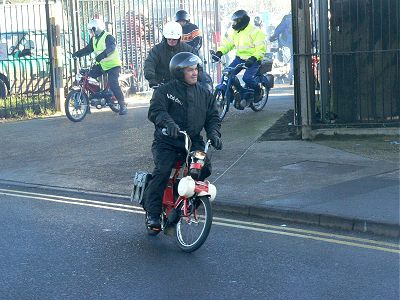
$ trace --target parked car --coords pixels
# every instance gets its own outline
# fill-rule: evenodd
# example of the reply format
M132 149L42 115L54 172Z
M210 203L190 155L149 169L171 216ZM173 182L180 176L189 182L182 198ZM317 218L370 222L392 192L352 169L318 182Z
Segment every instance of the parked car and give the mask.
M40 31L17 31L13 32L0 32L0 98L3 98L10 94L24 94L41 92L49 88L50 83L49 76L49 61L47 33Z

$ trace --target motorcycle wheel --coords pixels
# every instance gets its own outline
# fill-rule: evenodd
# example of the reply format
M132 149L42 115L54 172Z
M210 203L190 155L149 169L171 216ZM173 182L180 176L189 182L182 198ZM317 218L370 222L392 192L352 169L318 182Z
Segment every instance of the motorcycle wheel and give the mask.
M187 217L181 215L176 227L176 238L179 248L185 252L192 252L196 250L204 243L208 236L211 228L213 218L212 213L211 204L207 195L202 197L196 197L191 204Z
M216 102L219 115L220 119L223 120L228 110L228 106L229 104L222 90L217 89L214 91L214 95L213 95Z
M264 108L267 103L269 95L269 89L264 86L263 87L263 96L261 100L255 103L253 101L250 105L250 108L254 111L260 111Z
M78 122L83 120L88 112L89 108L89 103L88 98L86 94L76 90L71 90L68 94L66 98L65 105L65 112L68 119L74 122Z

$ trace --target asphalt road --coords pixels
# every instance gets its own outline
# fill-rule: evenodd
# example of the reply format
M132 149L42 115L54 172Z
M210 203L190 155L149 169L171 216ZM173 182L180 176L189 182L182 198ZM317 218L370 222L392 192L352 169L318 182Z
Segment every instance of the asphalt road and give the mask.
M222 215L215 215L212 230L206 243L196 252L189 254L180 251L173 238L161 234L156 237L146 236L143 223L143 211L121 198L98 194L87 194L6 185L0 185L0 226L2 233L0 244L0 299L176 299L180 298L205 299L399 299L399 250L397 241L363 235L353 235L290 224L274 223L264 220Z
M149 95L141 102L136 99L130 106L128 115L120 116L107 109L99 112L94 112L81 122L74 123L63 117L7 123L0 127L0 140L8 142L0 144L2 158L0 162L0 178L5 180L49 185L48 186L79 188L86 190L99 190L123 194L130 194L132 174L138 170L153 171L153 158L150 150L153 137L154 126L147 118ZM244 152L248 147L268 126L273 124L288 107L288 103L293 98L283 99L272 95L266 108L257 114L250 109L239 111L233 108L229 112L222 129L223 133L224 147L230 151L214 151L212 159L220 170L224 170ZM221 164L218 160L223 154L228 160L227 165ZM218 172L213 172L213 176L219 176Z

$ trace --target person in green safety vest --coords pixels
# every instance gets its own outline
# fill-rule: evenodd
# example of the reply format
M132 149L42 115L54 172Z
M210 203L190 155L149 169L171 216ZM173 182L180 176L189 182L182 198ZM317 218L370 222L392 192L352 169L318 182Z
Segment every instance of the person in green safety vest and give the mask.
M250 23L250 18L248 14L245 10L238 10L231 16L232 24L231 28L227 33L220 46L212 59L217 60L235 48L236 52L236 58L230 63L229 67L235 67L241 63L245 63L246 70L242 78L248 87L254 89L254 97L256 102L262 99L262 90L260 86L260 82L257 81L256 74L266 53L265 36L264 32L259 28ZM241 71L241 69L237 69L235 75Z
M92 68L89 73L90 77L96 78L106 73L108 77L108 82L111 90L118 101L120 108L119 114L124 116L127 112L127 107L124 99L124 95L119 85L119 81L118 80L121 69L121 62L118 51L116 47L116 40L112 35L105 30L106 27L104 22L99 19L93 19L87 25L91 38L91 39L87 46L79 50L72 55L73 58L78 58L90 54L94 52L96 56L95 59L97 63Z

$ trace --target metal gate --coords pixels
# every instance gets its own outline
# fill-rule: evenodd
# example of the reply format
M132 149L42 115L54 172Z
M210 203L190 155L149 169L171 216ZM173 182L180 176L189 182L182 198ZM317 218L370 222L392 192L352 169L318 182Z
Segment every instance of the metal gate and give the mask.
M51 7L43 3L38 3L34 4L4 4L0 6L0 118L24 116L30 117L38 113L46 113L46 111L54 109L54 102L51 96L50 88L51 82L49 74L51 69L48 33L48 15Z
M330 126L350 125L371 126L398 125L400 112L400 1L393 0L292 0L294 28L294 46L296 78L295 98L296 97L297 124L309 126L316 128Z
M175 12L180 9L186 9L191 15L191 22L198 25L203 34L203 41L202 54L205 59L209 60L209 50L213 48L214 38L207 33L216 31L216 0L199 0L195 1L173 0L92 0L62 0L66 13L64 17L68 19L69 29L72 33L72 43L66 47L67 52L72 53L86 45L89 40L89 36L86 29L86 24L93 18L101 18L106 22L108 31L115 36L123 64L123 72L133 72L132 83L132 92L143 91L148 89L147 81L144 79L143 66L149 50L157 43L161 41L163 24L174 19ZM72 60L65 72L65 78L73 78L74 65ZM71 79L67 79L66 87L71 85ZM66 55L64 59L70 59Z
M90 41L86 25L92 18L101 18L106 22L108 31L116 37L123 65L123 72L133 72L132 83L132 92L147 90L148 86L143 74L143 65L149 49L161 40L163 24L174 19L175 12L180 9L186 9L191 15L191 21L198 25L203 34L202 56L210 61L209 50L214 48L217 32L217 0L199 0L195 1L175 0L46 0L42 3L26 4L9 4L0 6L0 118L6 118L39 113L55 109L55 89L63 86L65 94L72 84L76 69L75 63L71 56L76 51L84 47ZM64 71L60 77L55 73L59 69ZM55 32L54 22L58 24L59 32ZM80 62L89 64L87 57ZM211 72L211 64L206 66ZM60 40L59 45L54 41Z

